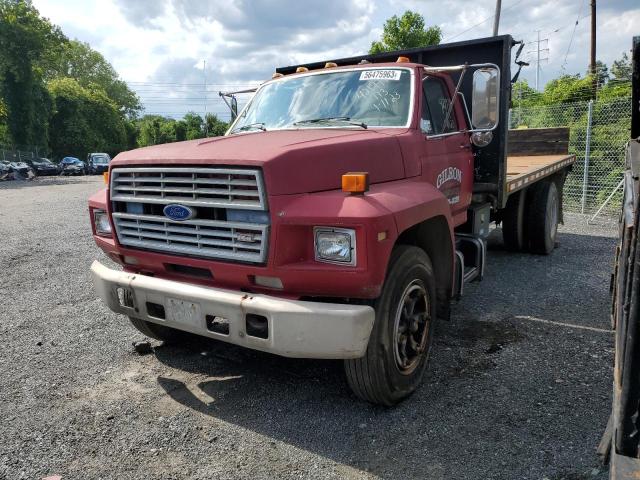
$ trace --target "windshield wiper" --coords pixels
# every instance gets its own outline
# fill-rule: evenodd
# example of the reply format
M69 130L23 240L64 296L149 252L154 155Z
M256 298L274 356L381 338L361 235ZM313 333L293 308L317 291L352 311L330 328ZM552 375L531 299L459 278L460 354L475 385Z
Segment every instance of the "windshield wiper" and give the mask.
M253 129L256 129L264 131L268 130L265 127L263 122L258 122L254 123L248 124L233 130L229 133L234 133L240 131L245 131Z
M350 117L344 116L338 117L328 117L311 119L307 119L294 122L293 125L297 126L307 124L331 123L336 122L349 123L347 124L358 126L367 130L368 126L363 122L352 122Z

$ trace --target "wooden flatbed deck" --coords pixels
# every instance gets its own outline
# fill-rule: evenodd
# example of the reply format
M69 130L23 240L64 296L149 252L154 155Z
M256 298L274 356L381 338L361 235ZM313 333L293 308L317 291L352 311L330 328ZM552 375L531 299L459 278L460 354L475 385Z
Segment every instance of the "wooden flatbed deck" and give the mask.
M551 155L532 155L528 156L510 155L507 158L506 193L509 194L519 190L538 180L554 173L574 163L576 159L575 155L559 154Z

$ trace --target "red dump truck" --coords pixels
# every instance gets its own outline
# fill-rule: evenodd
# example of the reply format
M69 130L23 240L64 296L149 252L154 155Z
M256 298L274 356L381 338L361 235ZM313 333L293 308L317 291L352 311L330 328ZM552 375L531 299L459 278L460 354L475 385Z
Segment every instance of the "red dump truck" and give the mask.
M127 316L140 333L168 342L183 331L287 357L343 359L348 383L358 397L374 403L392 406L416 390L426 368L436 319L448 319L451 301L460 297L466 283L482 279L486 259L485 242L492 222L501 223L505 244L511 249L549 255L555 246L565 177L575 158L568 154L568 129L508 131L513 38L499 37L280 68L260 86L224 136L156 146L121 153L110 163L107 188L88 200L94 240L123 270L114 270L94 261L92 272L96 290L109 309Z

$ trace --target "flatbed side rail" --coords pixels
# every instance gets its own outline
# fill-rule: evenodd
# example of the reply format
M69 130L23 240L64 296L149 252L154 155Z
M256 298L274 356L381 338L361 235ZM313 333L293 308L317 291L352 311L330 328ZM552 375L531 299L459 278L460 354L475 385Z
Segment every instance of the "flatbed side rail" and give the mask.
M571 167L576 162L576 156L568 154L569 136L569 127L561 127L557 128L537 128L508 130L507 159L505 191L506 195L516 192L546 177Z

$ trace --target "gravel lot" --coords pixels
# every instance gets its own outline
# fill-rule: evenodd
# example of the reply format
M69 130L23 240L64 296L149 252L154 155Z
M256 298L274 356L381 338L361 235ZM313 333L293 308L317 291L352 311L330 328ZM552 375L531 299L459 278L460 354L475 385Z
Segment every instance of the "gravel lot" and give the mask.
M67 479L383 478L450 479L604 479L608 475L598 464L594 453L610 411L613 340L609 327L609 280L617 231L612 223L587 228L578 217L569 217L560 234L560 247L549 257L505 253L493 239L485 281L469 286L462 301L454 307L452 322L439 324L430 370L421 389L405 403L391 410L360 403L348 391L340 362L290 360L195 338L187 347L168 347L154 341L154 353L140 357L130 343L143 339L124 318L109 312L95 296L88 271L93 258L108 262L91 239L86 199L101 187L100 176L0 183L0 366L0 479L37 479L57 474Z

